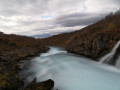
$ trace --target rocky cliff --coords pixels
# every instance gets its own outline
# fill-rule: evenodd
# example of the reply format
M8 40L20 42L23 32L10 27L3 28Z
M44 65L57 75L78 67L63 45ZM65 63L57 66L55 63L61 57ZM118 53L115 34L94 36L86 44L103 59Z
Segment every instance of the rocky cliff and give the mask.
M84 55L88 57L96 59L99 58L107 53L108 53L118 40L120 40L120 13L118 14L117 14L107 17L104 19L83 29L77 32L76 36L72 39L68 45L67 43L66 49L71 52L74 52L75 53Z

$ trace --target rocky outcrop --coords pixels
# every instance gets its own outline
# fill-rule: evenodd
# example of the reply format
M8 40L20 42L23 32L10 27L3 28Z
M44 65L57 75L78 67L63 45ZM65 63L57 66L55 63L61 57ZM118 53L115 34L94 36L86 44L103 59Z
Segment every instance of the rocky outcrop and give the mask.
M49 80L38 83L36 83L36 79L35 79L24 89L27 90L51 90L52 89L54 85L54 81L50 79Z
M91 36L92 35L89 35L84 38L83 39L80 33L78 37L77 35L67 46L64 47L68 50L67 51L78 54L86 56L90 58L94 58L92 59L96 60L110 51L115 44L117 42L118 38L116 38L112 35L107 33L106 34L102 33L99 33L99 34ZM115 38L112 38L113 37Z

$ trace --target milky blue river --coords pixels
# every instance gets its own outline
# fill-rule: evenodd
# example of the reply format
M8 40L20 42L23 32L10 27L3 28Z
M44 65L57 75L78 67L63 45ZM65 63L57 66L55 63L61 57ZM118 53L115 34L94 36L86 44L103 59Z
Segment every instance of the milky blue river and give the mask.
M120 90L120 70L117 69L111 66L99 63L100 62L95 62L90 59L72 54L68 53L63 49L58 47L50 47L50 49L47 53L43 53L39 56L32 59L31 60L31 61L24 60L22 64L20 65L24 68L23 69L19 74L21 80L22 80L27 84L32 81L35 77L37 78L37 82L40 82L46 80L51 79L55 81L55 85L53 90L59 89L60 90Z

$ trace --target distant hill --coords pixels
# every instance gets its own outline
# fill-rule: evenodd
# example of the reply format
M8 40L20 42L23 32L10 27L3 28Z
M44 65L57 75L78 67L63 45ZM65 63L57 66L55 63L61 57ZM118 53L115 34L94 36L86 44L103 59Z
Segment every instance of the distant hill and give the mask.
M39 34L41 35L37 34L39 35L33 35L30 37L41 38L46 38L51 36L51 34Z

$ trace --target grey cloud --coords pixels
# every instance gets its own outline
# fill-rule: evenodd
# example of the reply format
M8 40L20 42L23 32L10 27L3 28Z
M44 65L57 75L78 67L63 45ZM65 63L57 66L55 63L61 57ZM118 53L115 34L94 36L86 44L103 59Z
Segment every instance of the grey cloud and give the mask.
M22 20L24 21L20 21L16 22L19 23L19 24L24 26L28 26L41 22L40 20L36 20L30 21L32 20L28 21L26 21Z
M28 14L32 15L39 14L39 13L43 13L43 12L46 8L48 5L46 4L50 1L48 0L9 0L11 1L7 0L0 0L0 13L3 15L9 16L22 14L26 15L30 15Z
M7 33L14 33L27 35L44 34L54 34L62 32L66 32L71 31L82 28L82 27L90 24L97 21L98 20L103 16L102 14L108 13L111 9L111 11L115 11L120 5L120 0L98 0L96 3L96 0L0 0L0 30ZM49 15L54 17L48 18L50 19L43 18L44 15L49 16Z
M40 15L46 13L50 13L65 12L74 8L76 8L76 6L79 6L81 9L83 5L82 4L87 0L63 0L65 1L59 0L0 0L0 11L1 15L9 16L18 15Z
M72 13L74 14L70 14L57 18L56 23L57 24L59 24L65 27L70 27L83 25L81 26L85 25L84 26L92 23L97 21L102 18L102 15L101 14L89 13Z
M34 29L34 31L44 31L49 29L53 29L57 27L55 26L46 26L39 29Z

